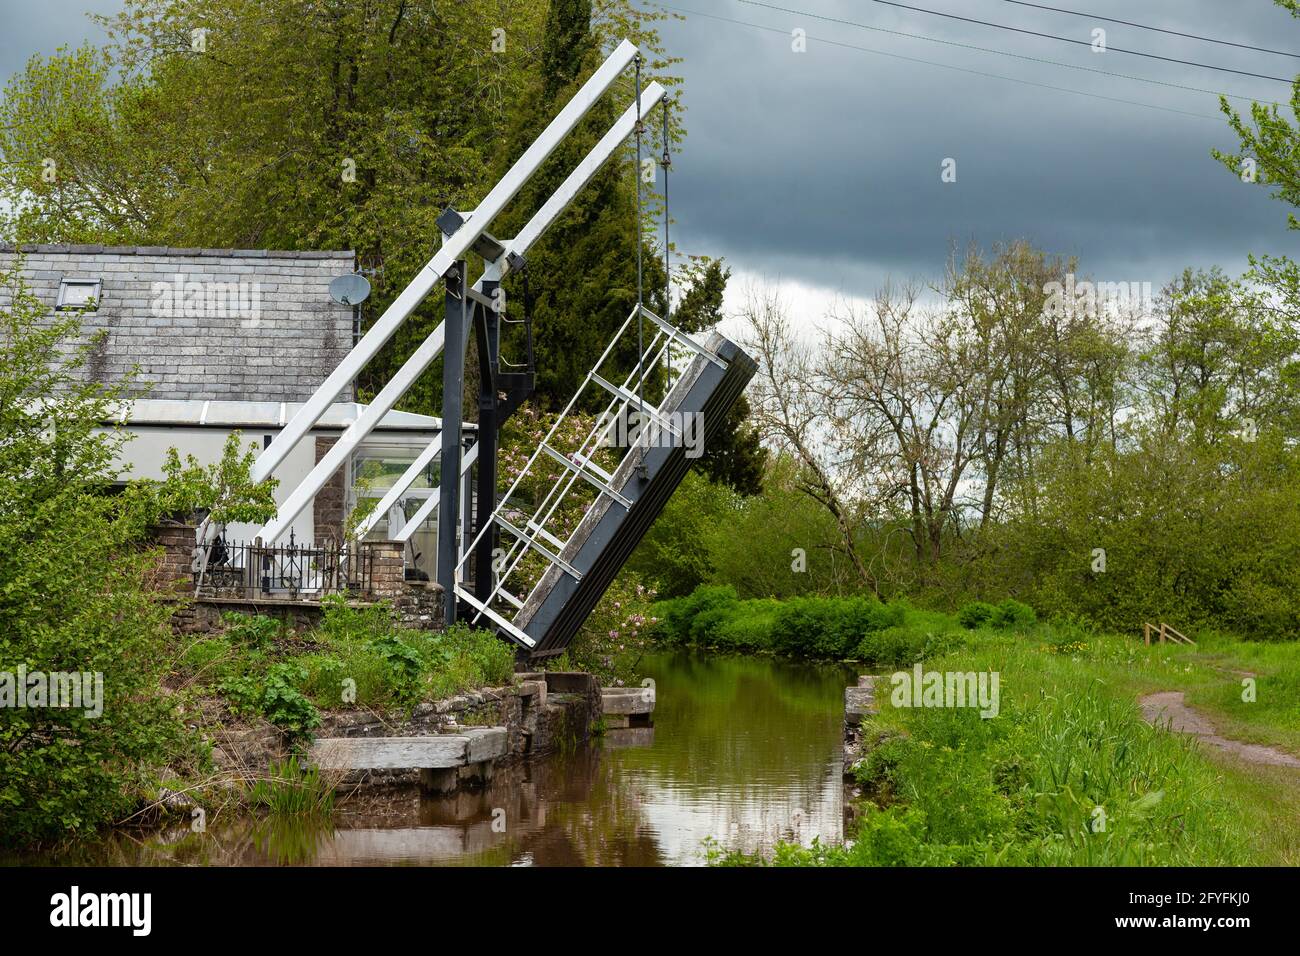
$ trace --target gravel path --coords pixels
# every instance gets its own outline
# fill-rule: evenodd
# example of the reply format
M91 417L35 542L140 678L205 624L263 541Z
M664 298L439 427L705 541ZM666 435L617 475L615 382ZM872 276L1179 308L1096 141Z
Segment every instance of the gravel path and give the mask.
M1257 764L1300 768L1300 759L1276 748L1229 739L1218 734L1210 721L1202 714L1187 706L1183 691L1167 691L1144 696L1139 701L1144 720L1153 725L1166 727L1170 730L1193 735L1207 744L1235 755L1248 762Z

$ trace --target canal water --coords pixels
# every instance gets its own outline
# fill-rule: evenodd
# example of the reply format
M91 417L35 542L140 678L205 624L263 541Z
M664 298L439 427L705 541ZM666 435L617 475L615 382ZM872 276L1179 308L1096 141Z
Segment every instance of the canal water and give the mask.
M687 865L702 865L710 839L723 849L765 850L778 841L838 841L842 834L841 733L843 688L856 680L851 670L758 658L722 657L683 652L646 657L640 669L655 681L658 697L653 728L612 731L591 745L499 773L485 791L436 799L414 793L347 799L328 822L216 817L201 835L181 826L144 836L120 834L73 848L59 862L110 865Z

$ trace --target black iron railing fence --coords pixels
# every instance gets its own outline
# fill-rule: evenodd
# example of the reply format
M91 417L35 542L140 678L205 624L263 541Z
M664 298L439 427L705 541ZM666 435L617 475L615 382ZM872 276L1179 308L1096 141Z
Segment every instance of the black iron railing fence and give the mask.
M256 598L311 598L333 594L363 596L374 590L376 560L373 548L366 542L326 542L307 545L293 543L271 546L255 542L232 542L219 537L207 545L207 560L204 564L202 551L197 551L192 566L196 596Z

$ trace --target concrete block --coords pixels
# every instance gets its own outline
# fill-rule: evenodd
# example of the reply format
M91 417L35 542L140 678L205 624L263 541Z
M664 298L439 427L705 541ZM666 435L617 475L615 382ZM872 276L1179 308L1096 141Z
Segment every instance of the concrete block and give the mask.
M548 693L564 693L585 695L599 688L593 675L583 672L569 672L547 671L545 675Z
M653 712L655 705L654 689L650 687L638 687L612 688L606 687L601 689L603 713L607 715L614 714L626 715L637 714L648 714Z

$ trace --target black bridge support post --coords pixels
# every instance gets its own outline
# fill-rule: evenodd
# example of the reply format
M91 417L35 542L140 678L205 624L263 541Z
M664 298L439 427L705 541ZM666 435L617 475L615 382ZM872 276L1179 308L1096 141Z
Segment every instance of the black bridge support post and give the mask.
M480 368L478 405L477 512L475 522L475 534L480 534L485 527L489 530L481 536L475 551L474 562L474 592L478 600L487 602L495 584L493 564L499 538L491 517L496 505L498 434L499 429L497 376L499 371L500 311L483 307L476 312L478 319L475 323L476 343ZM484 280L482 293L495 301L500 282Z
M444 592L444 621L449 626L456 621L456 566L459 560L458 523L460 508L464 376L469 312L466 291L467 262L461 259L445 275L446 293L440 471L440 497L438 511L437 556L437 580Z

